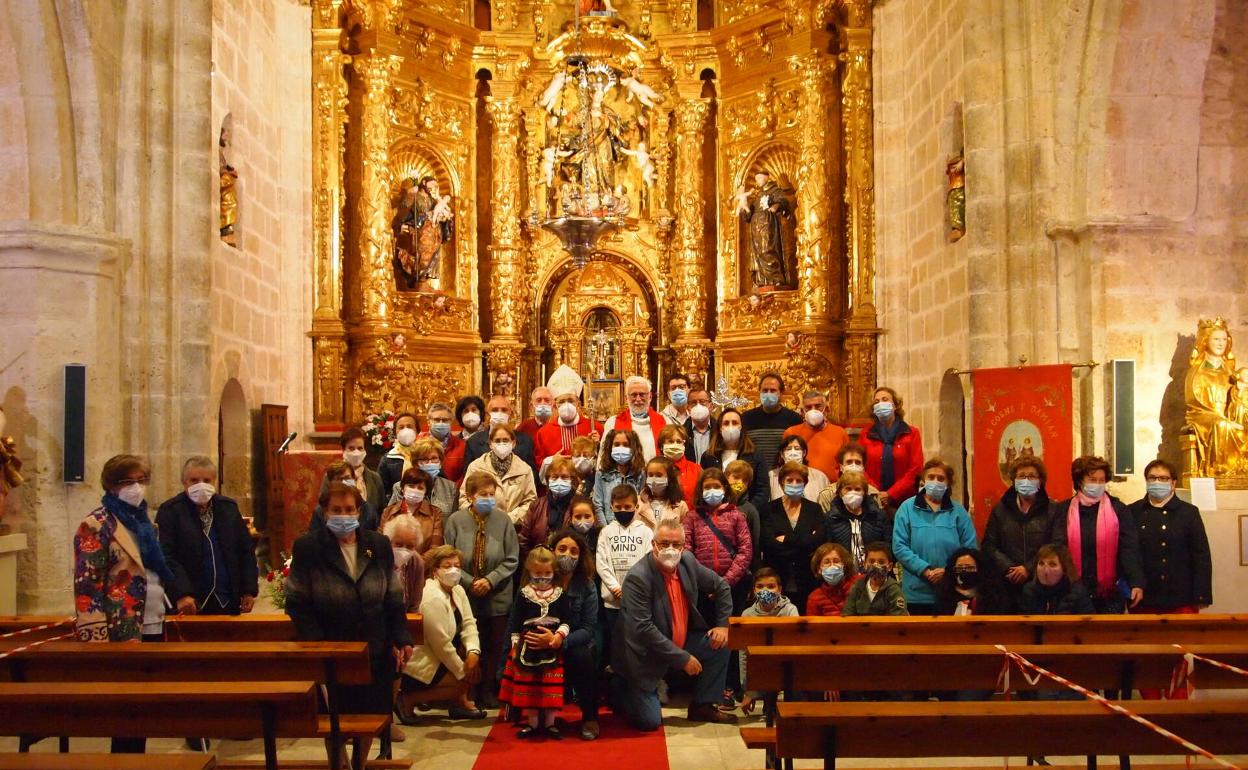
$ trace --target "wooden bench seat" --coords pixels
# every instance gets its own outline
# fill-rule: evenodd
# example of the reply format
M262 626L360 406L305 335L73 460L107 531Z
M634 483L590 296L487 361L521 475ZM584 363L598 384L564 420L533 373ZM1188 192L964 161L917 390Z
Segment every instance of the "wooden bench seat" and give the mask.
M982 757L1097 754L1180 755L1188 753L1179 745L1137 723L1092 702L1008 702L880 703L781 703L778 710L776 752L782 758L823 758L825 768L834 768L837 758ZM1214 754L1248 754L1248 732L1239 728L1248 714L1248 700L1222 700L1214 701L1133 701L1128 708Z
M272 642L297 641L293 624L285 614L253 614L235 616L215 615L199 615L191 616L167 615L165 625L167 641L206 642L224 641L235 642ZM50 624L60 624L55 628L2 640L6 642L20 638L23 643L60 635L73 630L73 623L64 616L29 615L25 616L0 616L0 635ZM419 613L408 613L408 628L418 644L423 637L423 622Z
M60 753L40 753L36 754L0 754L0 770L212 770L219 767L214 755L185 753L169 754L109 754L87 753L64 754Z

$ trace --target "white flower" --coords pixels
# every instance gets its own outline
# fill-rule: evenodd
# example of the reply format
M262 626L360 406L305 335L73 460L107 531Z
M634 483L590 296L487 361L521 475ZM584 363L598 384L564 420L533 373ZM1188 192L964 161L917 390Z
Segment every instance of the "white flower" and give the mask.
M375 445L383 445L383 440L381 434L377 434L373 436L372 443Z

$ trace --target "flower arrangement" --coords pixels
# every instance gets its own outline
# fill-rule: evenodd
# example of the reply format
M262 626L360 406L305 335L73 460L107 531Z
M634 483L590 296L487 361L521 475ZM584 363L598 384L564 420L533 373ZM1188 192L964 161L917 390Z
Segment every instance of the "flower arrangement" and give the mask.
M392 447L395 436L395 413L386 409L379 414L375 413L368 415L363 424L362 428L369 443L387 450Z
M286 582L291 568L292 556L282 553L282 565L280 569L270 570L266 576L266 588L273 603L277 609L284 610L286 602Z

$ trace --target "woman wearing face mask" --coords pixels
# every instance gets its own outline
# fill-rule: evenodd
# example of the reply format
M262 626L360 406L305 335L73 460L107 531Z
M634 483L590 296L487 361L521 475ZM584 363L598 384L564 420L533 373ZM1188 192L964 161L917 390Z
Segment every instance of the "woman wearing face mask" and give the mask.
M432 480L425 498L440 514L444 524L447 517L458 508L459 489L454 481L444 475L445 465L445 454L442 446L435 438L422 438L417 441L413 448L413 455L416 468L428 476ZM402 493L399 489L391 499L392 504L400 499Z
M789 463L796 463L808 467L808 480L805 487L804 495L806 499L817 503L820 495L830 484L828 476L821 470L807 466L807 446L805 440L798 436L791 436L783 439L769 476L771 500L779 499L784 495L779 475L781 467Z
M554 456L547 467L547 493L530 506L524 518L517 525L520 559L522 564L533 547L545 544L550 533L570 525L568 513L573 494L575 468L571 458L564 456Z
M865 546L875 541L892 542L892 523L873 498L866 493L868 485L864 474L857 470L845 470L836 485L828 489L820 496L821 501L831 497L829 507L826 511L829 536L833 542L840 544L852 557L852 562L860 573L865 572L866 564Z
M668 424L659 433L658 443L662 456L672 463L676 470L681 488L686 500L695 500L697 496L696 489L702 470L700 465L689 460L686 456L686 434L684 428L678 425Z
M744 429L742 413L737 408L727 408L720 415L718 428L712 437L709 449L699 460L703 468L718 468L726 471L730 463L738 460L750 463L753 469L752 482L745 497L759 509L770 501L766 460Z
M1063 546L1043 545L1037 550L1034 576L1024 585L1018 606L1019 611L1024 614L1081 615L1095 614L1095 610L1089 594L1081 581L1071 579L1074 569L1069 553Z
M837 453L836 460L839 470L839 474L854 472L865 475L865 464L866 452L860 444L851 442L843 446ZM839 496L837 486L833 485L824 489L820 494L818 501L820 506L826 513L830 513L834 502ZM884 506L879 502L880 490L866 477L865 494L871 498L874 505L882 510Z
M373 681L363 685L339 686L336 700L343 713L389 714L393 706L392 684L396 673L402 670L413 652L413 642L408 628L402 589L395 576L394 557L389 540L382 535L359 527L359 515L364 503L357 489L334 483L320 501L325 513L325 528L319 532L306 534L295 540L289 577L286 582L286 614L292 619L299 640L368 642ZM370 738L357 745L362 758L368 756ZM331 765L341 764L341 757L331 757Z
M392 488L384 486L380 474L363 464L366 458L366 437L362 429L352 426L343 431L340 438L340 444L342 448L342 461L347 467L347 474L342 476L342 480L351 482L347 486L354 486L361 492L372 513L373 529L376 529L375 522ZM328 476L323 480L318 493L318 500L328 490L329 480Z
M455 420L462 428L459 437L466 442L470 438L476 433L489 427L484 424L484 418L486 410L484 401L476 395L469 395L461 398L457 403L455 409Z
M655 457L645 465L645 482L639 497L638 517L653 528L661 519L672 518L683 523L689 509L676 466L664 457Z
M532 469L527 463L515 456L514 451L517 441L517 435L515 429L505 424L494 424L488 432L490 451L470 463L466 472L468 476L478 473L485 473L493 478L497 486L497 508L508 515L514 523L521 522L526 515L531 504L537 500L536 487ZM467 493L461 493L460 500L461 507L468 505Z
M750 533L744 517L728 497L728 481L724 473L717 469L705 469L698 480L694 511L684 518L685 549L691 551L699 562L725 579L733 589L735 613L743 609L750 586L748 578L753 549Z
M1008 473L1013 482L991 512L986 525L982 544L984 556L990 568L1006 581L1006 589L1012 601L1017 601L1026 582L1032 577L1036 553L1041 546L1053 542L1054 513L1045 488L1047 473L1042 461L1032 456L1016 458L1009 466Z
M868 478L881 489L880 502L883 508L895 511L903 501L915 495L920 470L924 463L922 439L918 428L905 422L901 399L891 387L878 387L874 393L870 417L872 426L858 437L866 453L866 470Z
M994 573L987 560L980 551L972 548L959 548L948 558L938 592L935 611L937 615L992 615L1013 614L1014 604L1006 593L1002 579Z
M810 471L806 466L791 462L781 466L779 474L783 495L780 499L771 501L760 513L761 560L764 566L771 567L781 576L784 593L799 607L805 607L809 593L817 585L810 569L810 561L817 548L829 540L825 517L817 504L806 498L804 494Z
M1149 591L1145 601L1135 608L1136 612L1163 614L1195 614L1212 603L1212 567L1209 543L1199 509L1175 495L1176 469L1166 461L1158 459L1149 463L1144 470L1147 489L1145 497L1127 507L1138 525L1141 559Z
M835 542L829 542L819 546L811 558L810 567L816 578L817 586L808 596L804 614L808 616L841 616L848 597L854 584L860 577L857 567L858 564L844 546Z
M322 499L327 490L336 483L358 489L351 465L345 462L332 462L327 466L322 482L320 495ZM366 499L360 513L360 528L372 531L378 531L380 522L380 513ZM323 507L318 503L309 522L307 533L317 533L324 528L325 524Z
M612 490L619 484L628 484L636 491L641 489L644 482L644 459L641 446L635 432L627 429L611 429L605 433L595 481L592 502L599 524L605 525L612 520L611 505Z
M429 499L428 491L433 483L429 476L417 467L413 467L404 472L400 482L400 498L385 509L381 517L380 529L384 530L390 520L398 516L411 516L421 529L421 554L443 544L443 517L441 511L434 508Z
M454 411L446 403L436 402L430 405L427 411L428 430L418 436L417 444L413 446L413 462L419 464L422 453L420 449L424 440L431 439L438 444L440 451L440 476L448 480L457 486L462 481L465 470L466 441L453 430ZM443 510L448 513L454 510L454 500L451 508Z
M1140 558L1139 537L1133 516L1124 504L1105 490L1112 469L1107 461L1097 456L1081 456L1072 462L1072 479L1076 493L1074 497L1056 504L1053 543L1069 548L1074 568L1072 579L1082 580L1099 614L1123 614L1127 608L1139 605L1144 597L1145 578Z
M446 542L464 554L461 581L470 598L474 616L477 620L482 652L482 675L477 702L482 708L496 708L500 662L507 643L507 620L513 598L512 581L519 564L519 546L515 527L509 517L498 508L496 495L497 485L492 475L482 472L470 472L464 482L466 505L449 518L445 531Z
M460 581L463 555L451 545L441 545L425 555L426 582L420 606L423 628L422 644L417 646L403 673L395 712L403 724L414 724L413 709L417 703L449 703L448 714L451 719L484 719L487 715L470 700L469 689L481 679L481 646L472 605Z
M578 436L572 443L572 458L576 473L574 484L576 494L591 498L593 494L599 444L595 438L590 436Z
M397 414L394 421L394 442L392 447L379 463L378 470L384 494L388 495L399 481L405 471L414 466L413 449L419 435L419 421L410 411Z
M387 520L380 531L390 541L395 560L396 577L403 591L405 611L418 613L425 582L423 554L427 550L424 546L423 533L420 523L410 514L402 513Z
M958 548L977 548L975 528L965 508L952 497L953 469L936 457L924 464L921 474L924 486L920 494L903 502L895 516L892 545L894 554L904 569L903 590L911 615L930 615L935 613L938 586L945 575L945 563Z
M556 580L569 598L569 634L562 644L565 668L568 680L576 694L576 702L581 711L582 717L579 733L582 740L594 740L599 736L598 701L599 663L602 659L602 642L599 621L600 605L592 547L579 532L568 527L553 534L549 542L556 559ZM553 643L553 639L542 632L534 645Z

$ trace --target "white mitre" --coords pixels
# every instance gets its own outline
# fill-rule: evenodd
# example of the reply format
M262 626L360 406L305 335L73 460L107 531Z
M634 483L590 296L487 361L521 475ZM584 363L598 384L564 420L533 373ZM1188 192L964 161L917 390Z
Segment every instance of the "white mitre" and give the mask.
M564 395L572 395L579 399L581 395L584 385L582 378L571 368L565 364L560 366L553 372L548 381L547 386L552 392L554 399Z

